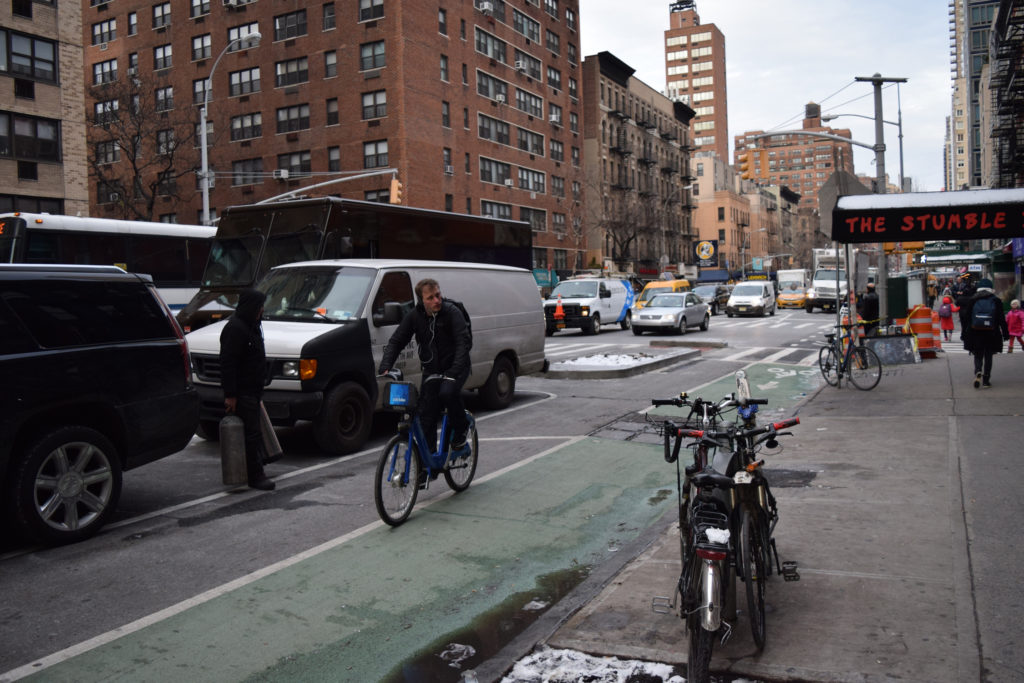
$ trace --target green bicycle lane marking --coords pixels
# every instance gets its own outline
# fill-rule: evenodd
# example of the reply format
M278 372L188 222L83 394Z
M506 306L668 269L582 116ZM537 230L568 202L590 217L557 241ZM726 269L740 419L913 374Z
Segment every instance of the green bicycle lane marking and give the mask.
M165 681L308 680L359 681L380 680L440 637L455 632L513 595L534 590L539 577L583 565L597 565L657 521L672 505L664 462L657 447L587 437L492 479L473 484L466 492L414 509L408 523L393 530L381 526L302 561L45 669L32 677L52 681Z

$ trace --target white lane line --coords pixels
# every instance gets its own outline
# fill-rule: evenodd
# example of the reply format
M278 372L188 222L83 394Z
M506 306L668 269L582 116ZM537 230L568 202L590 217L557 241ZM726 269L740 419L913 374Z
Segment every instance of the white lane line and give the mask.
M818 359L820 351L816 351L809 354L805 357L800 360L795 362L796 365L811 367L812 366L816 366L818 363Z
M752 347L726 357L721 360L728 361L732 361L741 359L747 356L757 352L764 347Z
M772 362L777 360L792 353L794 349L788 348L776 352L760 360L760 362Z

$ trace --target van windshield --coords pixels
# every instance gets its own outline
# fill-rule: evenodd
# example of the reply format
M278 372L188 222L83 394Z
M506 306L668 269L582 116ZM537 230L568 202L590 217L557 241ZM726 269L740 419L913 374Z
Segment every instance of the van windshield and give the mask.
M261 282L259 288L267 294L263 318L269 320L284 320L333 323L357 319L364 305L375 274L374 270L365 268L326 266L303 268L284 268L272 271Z
M732 293L738 296L761 296L764 290L764 285L752 283L741 283L736 285Z
M598 282L593 280L576 280L574 281L564 281L559 283L552 292L550 298L556 298L560 296L565 299L580 298L595 298L598 294Z

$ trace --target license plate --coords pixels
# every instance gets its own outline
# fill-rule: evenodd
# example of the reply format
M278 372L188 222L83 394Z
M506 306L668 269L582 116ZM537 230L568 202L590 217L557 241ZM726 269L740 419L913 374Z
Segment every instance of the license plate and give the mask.
M565 323L563 322L558 322L560 323L556 323L556 329L565 329Z
M741 306L737 308L738 311L743 312L747 311L747 307L745 306Z

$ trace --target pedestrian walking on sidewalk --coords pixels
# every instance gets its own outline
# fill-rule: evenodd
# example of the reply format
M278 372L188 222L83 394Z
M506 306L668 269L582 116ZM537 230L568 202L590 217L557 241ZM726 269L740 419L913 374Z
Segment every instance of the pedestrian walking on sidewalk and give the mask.
M1015 299L1011 301L1010 310L1006 315L1006 319L1009 337L1008 350L1008 354L1013 352L1014 341L1015 339L1024 351L1024 310L1021 309L1019 300Z
M938 309L938 313L940 324L940 328L943 335L943 341L947 341L951 340L955 326L953 314L959 312L960 308L953 303L952 297L948 295L943 297L942 302Z
M963 303L960 310L961 336L965 350L969 351L974 357L975 378L973 384L975 388L990 388L993 355L1002 352L1002 342L1010 337L1001 301L995 296L992 280L983 277L978 283L976 293Z

